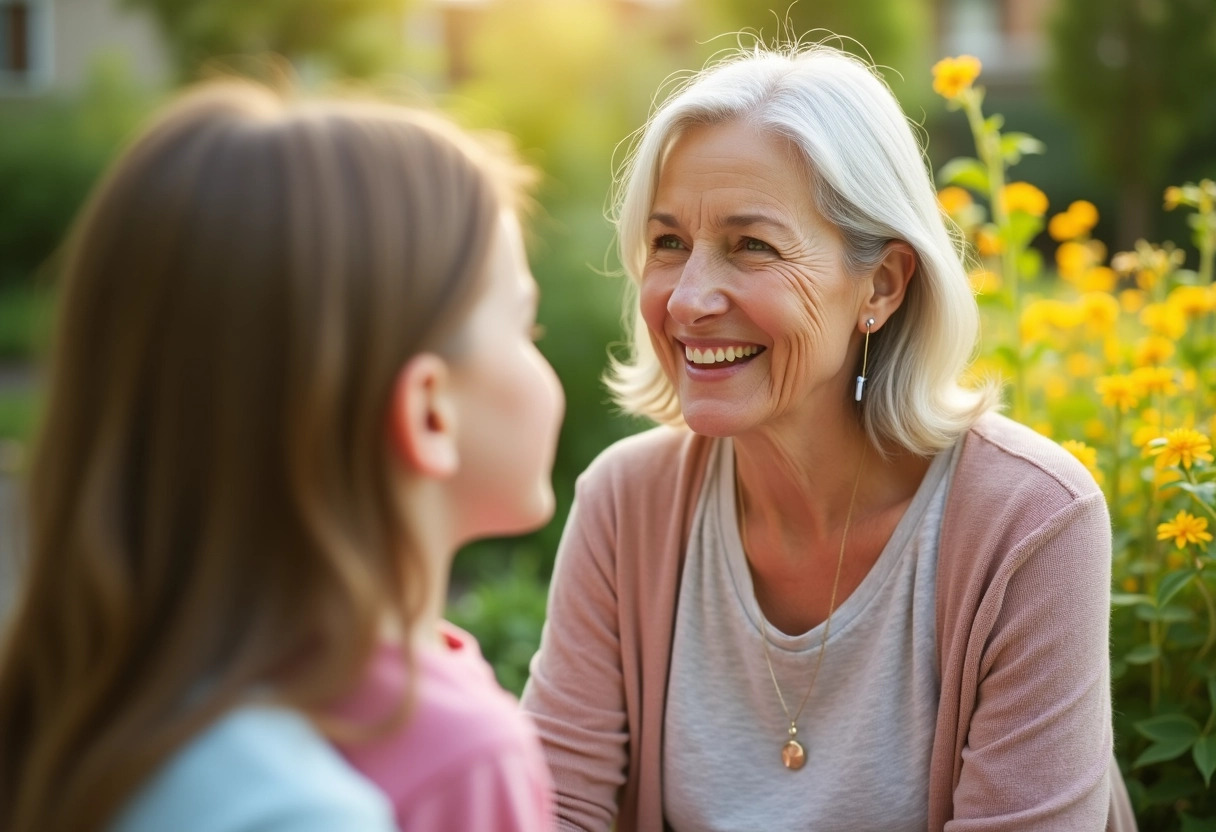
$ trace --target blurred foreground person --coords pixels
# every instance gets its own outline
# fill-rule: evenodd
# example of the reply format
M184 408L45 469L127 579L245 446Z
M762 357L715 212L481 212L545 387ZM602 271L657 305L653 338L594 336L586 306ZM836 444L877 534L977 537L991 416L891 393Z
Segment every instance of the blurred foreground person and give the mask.
M600 830L822 830L902 832L985 830L1095 831L1134 822L1113 757L1108 645L1111 531L1102 493L1081 464L1056 444L995 413L996 389L959 385L977 338L978 311L912 130L889 90L866 64L834 49L814 46L783 51L747 50L696 76L658 108L640 138L621 182L616 219L622 263L635 285L633 355L610 378L618 403L663 425L610 447L581 478L556 565L546 627L522 704L537 720L556 784L564 828Z
M82 217L67 262L44 427L30 477L31 559L0 661L0 827L10 832L224 832L240 830L542 830L550 827L550 783L532 727L496 683L473 638L441 620L452 553L465 541L532 530L550 518L554 504L549 478L564 401L556 377L531 340L537 299L515 214L524 171L435 116L376 103L291 103L255 85L224 81L192 91L156 120L108 174Z

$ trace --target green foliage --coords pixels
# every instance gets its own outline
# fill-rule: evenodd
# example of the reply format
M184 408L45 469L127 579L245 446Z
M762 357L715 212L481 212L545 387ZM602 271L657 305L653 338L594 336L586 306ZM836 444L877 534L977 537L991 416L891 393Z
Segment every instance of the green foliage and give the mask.
M1165 165L1190 135L1203 134L1216 126L1216 108L1209 85L1198 80L1216 76L1216 4L1208 2L1143 2L1139 0L1062 0L1050 27L1053 44L1050 80L1064 113L1085 131L1094 158L1108 174L1121 179L1156 181L1165 173Z
M53 294L45 288L18 283L7 287L0 284L0 364L21 362L43 352L52 314Z
M542 559L536 547L516 546L505 552L480 551L479 576L476 584L456 593L458 599L448 607L447 618L476 636L483 652L493 667L500 684L517 695L521 693L528 676L528 665L539 643L547 599L547 579L539 572ZM499 563L485 563L492 555ZM495 575L494 580L485 580L490 575Z
M1150 202L1166 183L1172 167L1182 151L1193 148L1193 164L1204 170L1216 161L1216 102L1207 79L1216 78L1216 4L1205 0L1061 0L1050 25L1052 46L1048 80L1062 115L1079 128L1085 140L1087 161L1123 191L1121 245L1147 233ZM1177 171L1190 177L1195 171Z
M58 247L78 209L105 164L152 104L146 95L136 90L121 59L105 59L94 67L88 83L79 96L68 99L7 100L0 103L0 190L0 287L29 282Z
M758 3L753 0L714 0L703 4L706 31L713 34L725 31L749 30L761 33L770 41L780 38L815 42L828 38L830 43L891 70L883 73L907 112L915 112L927 102L929 91L922 68L930 62L932 6L924 0L870 0L862 4L851 0L812 0ZM719 49L729 44L727 38L710 40L709 45Z
M40 391L30 386L0 387L0 476L9 475L20 472L28 455L29 443L34 433L41 410L42 403Z
M181 80L190 79L210 60L225 62L238 56L279 55L296 64L319 65L325 73L365 78L390 68L400 59L403 47L405 13L412 3L408 0L195 0L124 0L126 7L150 12L171 52Z

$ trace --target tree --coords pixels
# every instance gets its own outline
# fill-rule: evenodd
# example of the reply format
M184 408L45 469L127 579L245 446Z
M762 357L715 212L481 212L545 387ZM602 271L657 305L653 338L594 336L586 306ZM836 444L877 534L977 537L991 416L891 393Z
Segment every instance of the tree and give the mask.
M311 63L343 76L367 77L393 64L404 49L404 18L412 0L123 0L128 7L152 14L172 54L180 80L189 80L210 60L271 53L281 55L294 64Z
M928 100L929 88L927 68L935 57L930 52L933 44L929 3L924 0L779 0L758 3L754 0L713 0L696 6L705 12L705 22L716 34L726 31L751 31L764 35L766 42L780 39L813 42L823 40L871 61L884 70L883 75L907 111L911 113ZM711 46L728 45L724 40L714 40Z
M1082 132L1096 171L1113 182L1120 191L1116 245L1126 247L1149 234L1153 208L1158 203L1175 155L1204 135L1209 146L1216 140L1216 102L1212 95L1210 79L1216 78L1216 3L1208 0L1062 0L1051 25L1052 54L1048 76L1060 107Z

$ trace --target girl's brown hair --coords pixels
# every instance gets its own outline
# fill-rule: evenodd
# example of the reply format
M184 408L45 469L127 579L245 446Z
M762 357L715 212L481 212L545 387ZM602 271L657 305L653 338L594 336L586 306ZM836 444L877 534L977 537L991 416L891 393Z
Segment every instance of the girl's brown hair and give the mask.
M347 102L292 103L260 86L229 81L208 84L171 106L128 150L92 197L71 240L53 351L46 416L28 481L30 556L18 605L0 651L0 828L16 832L100 829L173 751L256 688L320 720L325 705L350 688L368 661L386 615L395 616L407 632L422 603L422 564L408 556L410 534L395 503L385 418L395 375L410 356L424 349L458 350L459 321L480 287L489 243L515 188L517 169L436 116L385 105Z

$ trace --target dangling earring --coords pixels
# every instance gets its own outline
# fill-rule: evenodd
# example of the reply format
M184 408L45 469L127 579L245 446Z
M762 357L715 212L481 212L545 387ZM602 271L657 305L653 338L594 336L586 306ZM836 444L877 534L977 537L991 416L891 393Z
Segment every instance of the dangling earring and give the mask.
M861 373L856 379L855 396L855 401L859 402L862 400L863 390L866 380L866 371L868 359L868 346L871 327L875 324L875 319L871 317L865 321L866 330L863 351L863 365Z

